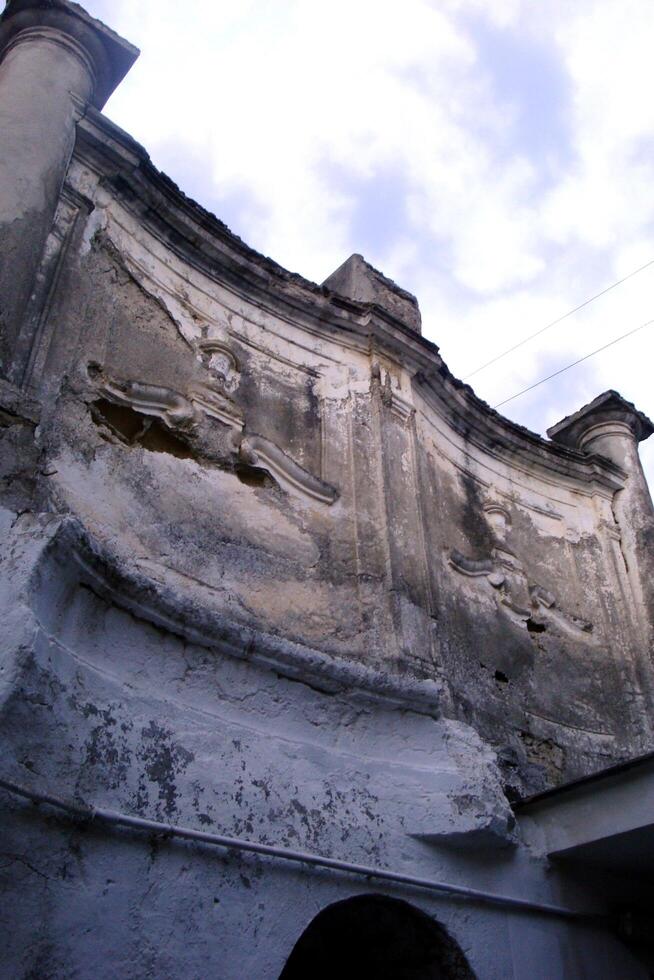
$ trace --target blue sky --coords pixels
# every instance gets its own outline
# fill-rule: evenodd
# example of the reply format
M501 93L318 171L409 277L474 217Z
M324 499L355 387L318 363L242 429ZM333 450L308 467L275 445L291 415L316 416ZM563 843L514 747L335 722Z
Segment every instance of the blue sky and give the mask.
M142 48L142 56L104 111L147 147L156 165L254 247L310 279L321 281L356 251L419 297L425 335L438 344L449 367L460 377L654 257L654 57L654 6L647 0L406 0L333 0L328 6L311 0L139 0L85 0L86 8ZM654 266L474 378L477 394L493 404L654 316ZM502 408L509 417L539 432L611 387L654 417L654 387L651 381L654 326ZM654 436L640 451L654 485Z

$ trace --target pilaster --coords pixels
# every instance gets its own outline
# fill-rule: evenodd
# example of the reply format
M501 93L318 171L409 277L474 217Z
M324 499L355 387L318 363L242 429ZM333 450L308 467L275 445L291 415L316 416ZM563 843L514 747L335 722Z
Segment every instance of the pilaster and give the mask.
M0 375L20 384L24 366L16 356L16 345L48 235L51 228L75 142L75 128L88 103L101 109L137 56L137 50L91 17L75 4L57 0L10 0L0 19L0 235Z
M638 444L654 433L654 425L646 416L614 391L607 391L586 406L549 429L548 434L553 440L574 449L608 458L622 469L626 476L624 487L616 492L613 499L613 512L620 539L621 552L636 603L643 620L650 658L654 651L654 507L638 453Z

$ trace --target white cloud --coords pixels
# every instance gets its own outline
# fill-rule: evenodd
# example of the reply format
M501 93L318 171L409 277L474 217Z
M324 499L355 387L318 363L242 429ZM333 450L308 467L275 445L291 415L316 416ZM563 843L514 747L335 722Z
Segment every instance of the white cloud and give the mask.
M380 174L397 174L397 202L386 182L377 212L396 215L390 233L368 245L368 258L420 296L425 333L439 344L455 372L463 374L654 256L654 177L651 148L654 132L654 62L650 52L654 10L646 0L583 0L542 4L519 0L406 0L401 8L387 0L284 1L168 0L89 0L86 6L144 49L142 58L109 104L107 113L146 145L157 163L183 184L193 169L199 200L234 209L235 232L285 265L320 281L361 245L353 231L362 188L374 188ZM480 394L493 403L654 315L654 269L634 279L474 379ZM649 368L653 334L645 331L505 409L508 414L541 430L608 386L616 388L654 414Z

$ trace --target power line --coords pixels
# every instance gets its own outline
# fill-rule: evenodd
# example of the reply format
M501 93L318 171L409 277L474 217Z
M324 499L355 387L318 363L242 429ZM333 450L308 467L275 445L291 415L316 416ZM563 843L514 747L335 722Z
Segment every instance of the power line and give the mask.
M467 381L480 372L521 347L543 333L566 319L596 300L654 264L654 258L640 267L583 302L563 315L554 320L511 347L480 366L466 376L462 380Z
M552 374L536 382L492 407L496 409L519 397L581 363L650 325L654 324L654 318L644 323L580 358L558 370Z

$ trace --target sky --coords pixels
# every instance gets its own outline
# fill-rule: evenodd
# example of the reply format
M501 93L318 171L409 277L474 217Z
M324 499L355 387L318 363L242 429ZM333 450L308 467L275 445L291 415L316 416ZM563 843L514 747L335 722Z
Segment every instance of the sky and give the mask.
M142 49L141 57L105 108L105 113L146 147L156 165L253 247L309 279L321 282L355 251L420 299L424 335L438 344L449 368L464 380L481 365L654 258L654 57L654 4L649 0L386 0L138 0L84 0L85 8ZM478 395L493 405L654 317L654 264L470 379ZM503 414L539 433L611 387L654 418L654 386L651 381L654 324L502 407ZM650 485L654 487L654 437L640 449Z

